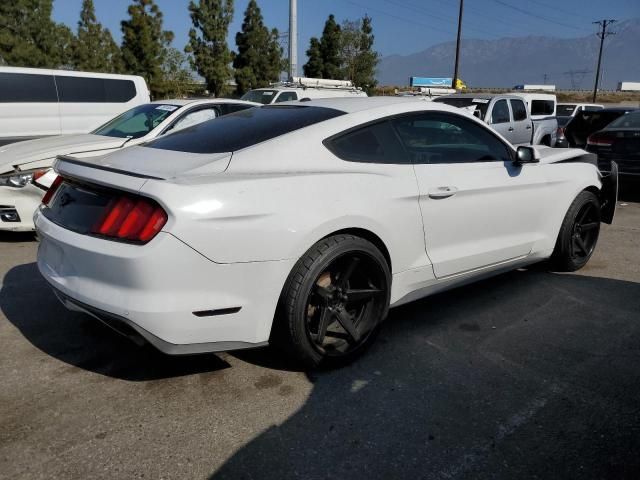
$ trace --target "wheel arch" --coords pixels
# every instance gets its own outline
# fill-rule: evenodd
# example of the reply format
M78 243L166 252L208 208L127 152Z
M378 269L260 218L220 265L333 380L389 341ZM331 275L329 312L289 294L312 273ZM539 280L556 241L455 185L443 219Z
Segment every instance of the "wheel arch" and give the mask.
M376 234L370 230L364 228L354 227L346 228L334 231L326 235L317 241L319 241L334 235L344 234L348 234L362 238L370 242L380 250L387 262L390 271L393 271L390 253L384 241Z

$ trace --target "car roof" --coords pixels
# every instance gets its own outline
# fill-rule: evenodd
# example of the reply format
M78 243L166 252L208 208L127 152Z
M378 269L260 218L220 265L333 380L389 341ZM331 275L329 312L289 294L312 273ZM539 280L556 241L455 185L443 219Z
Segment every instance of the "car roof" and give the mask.
M167 104L172 105L183 106L193 104L220 104L225 103L244 104L252 106L261 106L261 104L254 102L233 99L223 98L189 98L185 99L172 99L156 100L149 103L154 104Z
M598 110L597 112L628 112L638 110L636 107L628 106L630 107L606 107L603 109Z

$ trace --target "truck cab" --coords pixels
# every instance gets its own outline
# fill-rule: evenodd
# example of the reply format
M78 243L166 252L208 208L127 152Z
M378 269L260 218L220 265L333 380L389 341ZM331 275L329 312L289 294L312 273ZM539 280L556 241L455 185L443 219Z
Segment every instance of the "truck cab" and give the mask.
M513 95L479 94L455 94L437 98L433 101L443 103L468 110L488 124L511 143L516 146L531 144L533 127L529 112L523 99Z

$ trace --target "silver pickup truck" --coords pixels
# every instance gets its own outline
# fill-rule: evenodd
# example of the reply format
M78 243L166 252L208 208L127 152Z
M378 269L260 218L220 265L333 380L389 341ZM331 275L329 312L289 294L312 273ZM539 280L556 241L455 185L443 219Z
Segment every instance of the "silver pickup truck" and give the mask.
M557 127L557 121L555 117L555 96L539 94L455 94L436 98L434 102L440 102L472 111L474 115L486 122L515 146L523 145L540 144L554 147L556 141ZM553 97L553 104L549 104L549 99L545 98L543 105L539 105L537 97ZM541 114L541 108L546 112L552 109L551 115ZM530 114L533 108L534 115Z

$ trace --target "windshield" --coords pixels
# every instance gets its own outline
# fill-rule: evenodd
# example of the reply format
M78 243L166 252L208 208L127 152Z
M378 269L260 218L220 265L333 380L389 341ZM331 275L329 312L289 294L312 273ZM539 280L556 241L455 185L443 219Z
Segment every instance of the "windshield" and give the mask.
M271 103L278 92L277 90L250 90L241 97L241 100L250 101L260 103L266 105Z
M558 126L561 127L565 126L569 121L572 117L570 116L558 116L557 118Z
M573 104L558 104L557 107L557 115L560 116L572 116L573 113L577 105Z
M479 111L483 120L484 120L490 100L482 98L462 97L464 98L440 98L433 100L436 102L444 103L448 105L460 108L468 108Z
M609 129L621 129L625 128L634 129L640 129L640 111L636 111L638 112L628 113L621 116L609 124L606 128Z
M180 107L175 105L167 104L144 104L133 108L125 112L92 132L93 134L112 137L123 138L139 138L145 136L158 126L159 124Z

